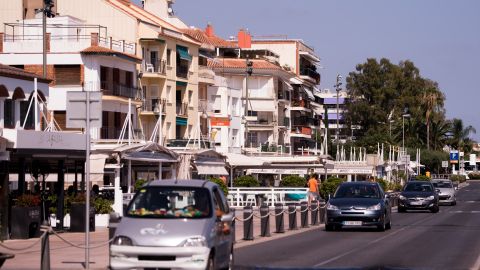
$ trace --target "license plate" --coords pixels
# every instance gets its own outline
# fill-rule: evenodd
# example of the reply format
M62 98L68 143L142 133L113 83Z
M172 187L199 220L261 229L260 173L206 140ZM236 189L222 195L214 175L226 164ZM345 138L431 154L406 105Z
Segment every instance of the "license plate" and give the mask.
M418 201L413 201L409 204L414 205L422 205L422 202Z
M362 225L362 221L345 221L344 220L343 225L352 226L360 226Z

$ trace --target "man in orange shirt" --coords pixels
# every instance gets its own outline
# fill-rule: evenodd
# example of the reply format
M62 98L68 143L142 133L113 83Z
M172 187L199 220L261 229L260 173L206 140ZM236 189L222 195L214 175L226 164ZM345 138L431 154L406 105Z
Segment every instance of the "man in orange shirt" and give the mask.
M308 181L308 189L309 187L308 196L308 205L310 205L313 197L314 200L318 200L319 198L318 176L315 172L314 175L313 173Z

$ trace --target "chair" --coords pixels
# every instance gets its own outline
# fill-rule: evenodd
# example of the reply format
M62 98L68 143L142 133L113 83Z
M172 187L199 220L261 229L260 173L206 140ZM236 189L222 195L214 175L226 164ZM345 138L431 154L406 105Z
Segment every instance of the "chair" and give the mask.
M247 195L246 198L245 205L257 206L255 195Z
M234 197L233 195L229 194L227 196L227 200L229 204L229 206L233 206L235 202Z
M154 68L153 64L149 63L146 63L146 72L152 72L152 73L154 72Z

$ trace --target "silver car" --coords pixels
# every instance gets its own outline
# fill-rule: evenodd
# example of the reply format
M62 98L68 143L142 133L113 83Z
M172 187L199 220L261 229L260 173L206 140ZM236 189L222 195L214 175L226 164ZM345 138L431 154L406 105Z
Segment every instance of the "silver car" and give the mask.
M439 190L439 203L442 204L456 205L456 187L454 187L452 181L447 179L432 179L431 181L435 188L435 189Z
M125 212L125 216L121 220L117 227L112 245L110 247L110 268L115 269L161 268L176 269L231 269L233 264L234 224L234 214L230 210L224 195L218 186L210 181L198 180L163 180L151 182L137 191Z

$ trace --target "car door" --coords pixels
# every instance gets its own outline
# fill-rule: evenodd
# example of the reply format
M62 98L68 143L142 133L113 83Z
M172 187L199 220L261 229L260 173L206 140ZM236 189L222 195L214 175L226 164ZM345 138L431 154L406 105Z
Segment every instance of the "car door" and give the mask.
M226 231L227 226L231 226L231 224L226 224L221 221L221 217L216 219L216 231L217 229L216 235L217 239L216 243L217 243L216 249L217 261L217 265L221 265L225 266L228 261L230 252L231 240L230 242L231 235L230 237L231 232ZM221 195L221 191L216 187L213 189L213 193L215 212L220 211L224 215L229 214L229 210L226 206L224 197Z

